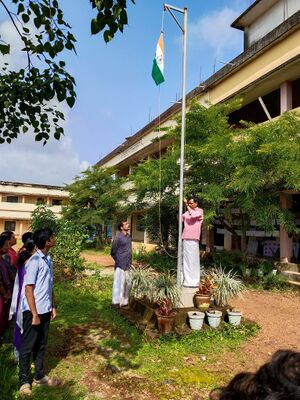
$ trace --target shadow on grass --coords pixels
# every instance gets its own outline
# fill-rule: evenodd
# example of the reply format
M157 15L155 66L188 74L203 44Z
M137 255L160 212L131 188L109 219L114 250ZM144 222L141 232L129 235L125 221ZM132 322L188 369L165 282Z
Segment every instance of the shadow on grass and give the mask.
M128 321L111 308L110 300L106 298L101 299L97 298L97 304L95 309L90 308L85 317L80 318L80 324L72 325L68 327L59 324L59 319L51 328L46 358L46 364L48 370L54 369L62 360L71 357L77 357L88 353L90 357L98 358L105 362L102 370L97 371L103 373L115 373L121 370L136 369L140 366L131 361L136 355L143 343L143 339L135 327L130 325ZM84 301L91 304L93 300L92 295L85 297ZM87 314L93 315L97 313L97 318L88 318Z

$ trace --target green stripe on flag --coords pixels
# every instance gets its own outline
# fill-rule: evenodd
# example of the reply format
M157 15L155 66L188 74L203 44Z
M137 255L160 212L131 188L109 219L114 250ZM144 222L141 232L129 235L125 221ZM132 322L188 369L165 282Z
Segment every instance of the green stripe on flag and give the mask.
M152 73L152 77L157 85L158 85L164 82L165 80L161 70L158 65L157 62L156 57L153 61Z

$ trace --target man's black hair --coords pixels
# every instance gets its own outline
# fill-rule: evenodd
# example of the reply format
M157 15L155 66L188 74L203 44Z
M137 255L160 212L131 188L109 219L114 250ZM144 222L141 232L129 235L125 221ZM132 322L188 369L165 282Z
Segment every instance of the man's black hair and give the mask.
M33 234L33 240L38 249L44 249L48 240L50 240L51 236L53 236L53 231L49 228L39 228L41 229L37 229Z
M127 222L127 219L122 219L124 220L119 221L117 225L118 230L121 231L121 229L123 226L124 222Z
M23 244L25 244L27 240L32 239L33 235L33 233L29 231L27 232L26 232L23 234L21 239L22 239Z
M197 203L198 206L200 206L200 198L196 195L192 194L188 197L188 201L192 200L196 203Z

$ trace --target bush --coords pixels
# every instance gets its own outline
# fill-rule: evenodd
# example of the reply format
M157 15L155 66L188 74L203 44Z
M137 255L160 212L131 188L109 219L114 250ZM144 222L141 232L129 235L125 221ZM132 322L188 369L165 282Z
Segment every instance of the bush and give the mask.
M260 277L259 284L257 284L265 290L280 289L284 289L288 287L287 280L284 276L280 275L276 274L278 275L269 274L261 278Z
M50 208L44 205L38 205L34 211L32 212L31 219L31 230L34 231L41 228L48 228L52 229L52 231L56 233L57 232L58 224L58 219Z
M158 272L169 272L176 271L177 265L177 259L174 255L174 257L169 256L169 255L162 251L158 252L154 251L150 252L140 253L138 254L134 253L133 256L134 260L140 263L147 264L151 266L152 268Z
M82 229L77 226L73 223L69 221L64 220L59 222L57 235L56 236L56 244L52 251L53 259L55 267L61 269L67 268L73 272L81 271L84 267L84 260L80 256L81 250L82 252L83 243L86 238L86 236Z

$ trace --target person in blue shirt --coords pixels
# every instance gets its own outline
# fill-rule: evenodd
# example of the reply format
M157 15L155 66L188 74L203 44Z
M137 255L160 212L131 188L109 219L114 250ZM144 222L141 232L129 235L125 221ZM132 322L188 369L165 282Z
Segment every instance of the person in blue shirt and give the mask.
M50 323L56 316L56 311L53 287L53 265L52 260L48 252L55 244L55 238L51 229L47 228L35 230L33 235L33 239L37 249L36 253L29 259L25 266L24 286L25 290L22 296L20 303L23 319L23 325L21 328L21 343L19 355L19 375L20 393L21 397L26 397L31 398L32 394L30 382L30 359L32 355L35 366L34 383L38 385L56 386L61 382L56 378L51 378L45 375L43 363Z

